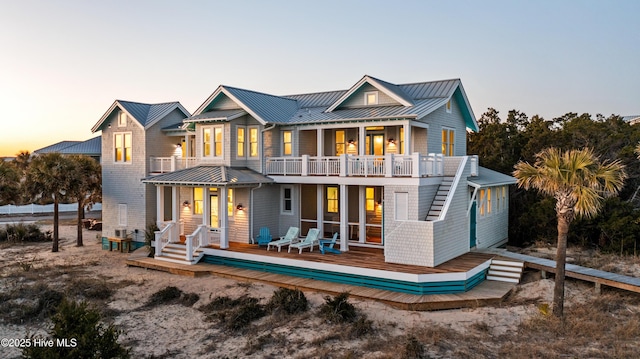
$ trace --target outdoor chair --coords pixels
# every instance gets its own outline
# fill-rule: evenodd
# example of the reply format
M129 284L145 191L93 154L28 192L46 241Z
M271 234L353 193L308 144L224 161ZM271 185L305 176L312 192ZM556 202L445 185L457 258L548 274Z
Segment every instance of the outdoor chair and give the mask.
M286 235L275 241L269 242L267 246L267 250L270 250L270 247L273 246L278 248L278 252L280 252L282 246L286 246L296 242L298 239L299 228L297 227L290 227L287 232Z
M310 248L310 251L313 251L313 246L318 244L318 237L320 232L318 228L311 228L308 232L307 236L301 241L296 243L289 245L288 251L290 254L292 248L296 248L299 250L299 254L301 254L304 248Z
M325 251L336 254L341 254L341 251L337 249L334 249L334 245L336 244L338 236L338 232L335 232L332 238L333 239L320 239L319 242L319 249L324 256L325 252Z
M268 245L269 242L271 242L272 238L270 231L268 227L261 227L259 233L254 242L255 243L256 241L259 246L265 245Z

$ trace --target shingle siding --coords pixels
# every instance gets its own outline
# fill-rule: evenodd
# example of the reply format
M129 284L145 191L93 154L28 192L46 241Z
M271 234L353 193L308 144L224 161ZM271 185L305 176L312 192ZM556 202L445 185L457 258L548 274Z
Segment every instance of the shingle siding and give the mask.
M477 248L487 248L502 244L508 240L508 214L509 210L508 206L509 202L509 190L506 191L506 203L502 203L503 208L498 211L496 204L495 196L499 187L492 187L492 194L493 198L492 202L492 213L484 216L480 215L479 211L476 211L477 214L476 229Z
M375 87L369 84L364 84L361 88L353 93L347 100L343 102L339 108L345 108L363 106L365 106L364 93L373 91L378 92L378 105L399 105L399 103L384 92L379 90Z
M428 138L427 143L428 153L442 153L442 128L451 128L455 129L455 156L462 156L466 155L466 124L456 100L452 98L452 112L448 114L444 105L418 121L429 123Z

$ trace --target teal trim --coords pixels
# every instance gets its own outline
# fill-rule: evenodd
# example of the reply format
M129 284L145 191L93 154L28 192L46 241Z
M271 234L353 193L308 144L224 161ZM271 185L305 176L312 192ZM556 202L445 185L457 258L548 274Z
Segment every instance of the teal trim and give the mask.
M472 115L468 110L464 97L459 87L454 92L453 96L458 103L460 107L462 115L465 121L465 126L474 132L478 132L480 130L476 124L475 120Z
M127 243L123 243L125 252L127 249L127 245L131 247L129 251L132 251L145 246L145 242L131 242ZM102 249L105 250L109 250L109 242L107 238L108 237L102 237L101 243L102 245ZM117 247L116 243L111 243L112 246L111 250L116 252L117 248Z
M477 202L473 201L471 205L470 213L469 218L470 216L470 248L473 248L477 246L477 238L476 234L477 220L477 213L476 215L477 207Z
M365 287L417 295L434 294L443 294L460 293L468 291L483 281L486 277L486 271L482 271L467 280L457 281L429 282L423 282L419 283L375 277L313 269L307 268L275 264L239 259L222 257L210 255L205 255L201 262L271 273L280 274L297 277Z

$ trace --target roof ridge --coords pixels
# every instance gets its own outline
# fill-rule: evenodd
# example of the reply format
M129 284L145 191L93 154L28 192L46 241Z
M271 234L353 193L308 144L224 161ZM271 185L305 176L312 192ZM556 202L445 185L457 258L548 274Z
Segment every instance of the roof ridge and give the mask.
M139 102L135 101L125 100L116 99L117 102L125 102L135 104L151 106L158 105L174 104L178 104L181 102L177 101L172 101L157 103L147 103Z
M220 86L226 89L231 89L243 91L252 93L276 98L281 99L283 99L291 101L296 101L297 103L297 100L277 95L270 94L253 90L250 90L231 86L223 85Z
M415 82L407 83L397 84L397 86L411 85L422 84L434 83L438 82L457 81L461 81L461 79L459 78L452 78L448 79L438 80L431 81L427 81Z

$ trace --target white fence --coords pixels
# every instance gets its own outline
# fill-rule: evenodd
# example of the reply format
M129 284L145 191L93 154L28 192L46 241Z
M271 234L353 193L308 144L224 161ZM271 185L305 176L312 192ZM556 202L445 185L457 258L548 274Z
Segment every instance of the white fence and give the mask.
M54 204L44 205L31 204L27 205L19 205L21 206L10 205L0 206L0 215L28 214L53 213ZM76 212L78 207L76 202L73 204L59 204L59 212ZM96 203L98 204L93 205L91 209L93 211L101 211L102 209L101 203Z

